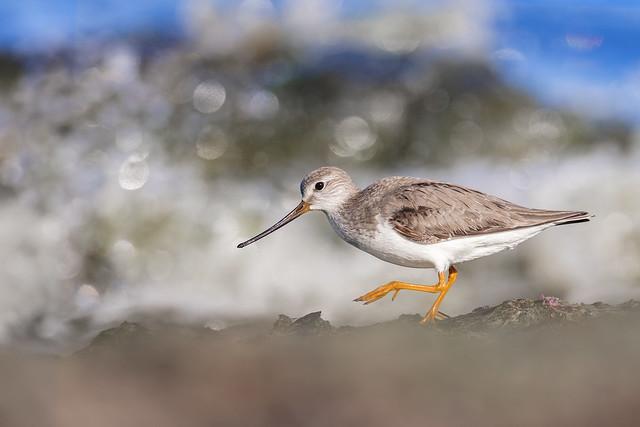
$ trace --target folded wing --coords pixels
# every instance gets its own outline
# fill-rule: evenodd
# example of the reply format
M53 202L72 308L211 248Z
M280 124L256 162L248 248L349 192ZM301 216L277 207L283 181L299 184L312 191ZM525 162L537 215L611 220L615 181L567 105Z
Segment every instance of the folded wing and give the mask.
M586 221L591 217L587 212L577 211L556 211L526 208L496 197L468 188L451 184L431 181L420 181L395 188L385 195L384 216L395 230L404 237L412 241L427 244L460 237L499 232L545 224L559 224Z

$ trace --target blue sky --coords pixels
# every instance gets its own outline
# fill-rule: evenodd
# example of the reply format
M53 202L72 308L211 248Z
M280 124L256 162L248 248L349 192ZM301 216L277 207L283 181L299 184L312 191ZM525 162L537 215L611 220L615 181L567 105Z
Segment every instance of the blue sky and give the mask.
M105 37L116 37L143 31L149 31L176 34L181 32L179 1L173 0L0 0L0 48L26 52L38 51L53 46L72 44L76 37L86 34L99 34Z
M495 3L497 12L490 24L494 40L488 52L497 67L510 82L524 88L544 102L581 109L597 117L615 117L640 123L640 107L640 91L634 88L640 84L640 1L573 0L557 1L546 0L524 1L509 0ZM133 33L160 33L167 37L179 37L184 32L181 12L183 3L178 0L1 0L0 5L0 48L21 52L45 51L52 46L72 44L75 38L98 34L104 37L120 37ZM343 0L343 19L374 13L381 1ZM276 9L282 9L287 0L273 0ZM234 3L230 0L218 0L217 4L224 7ZM404 4L416 5L421 2L407 0ZM438 5L437 0L428 3Z
M609 107L611 116L640 121L640 114L637 107L640 102L640 96L635 88L640 82L640 2L622 1L597 1L542 2L508 2L509 11L495 22L495 50L510 49L523 55L513 60L495 61L510 81L527 88L541 98L552 103L605 103L607 96L627 99L609 99L610 105L583 105L599 116L606 116Z

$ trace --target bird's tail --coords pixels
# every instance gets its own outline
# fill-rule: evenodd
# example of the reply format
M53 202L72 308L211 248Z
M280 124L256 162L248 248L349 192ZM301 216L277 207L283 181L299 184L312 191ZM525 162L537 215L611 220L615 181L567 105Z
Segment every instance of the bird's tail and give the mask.
M540 225L547 224L560 225L576 223L589 221L593 215L585 211L561 211L553 210L533 209L521 208L521 211L518 212L523 219L533 225Z
M566 212L566 216L557 219L552 222L556 225L561 225L579 223L584 222L588 222L594 215L589 213L585 211L574 211L572 212Z

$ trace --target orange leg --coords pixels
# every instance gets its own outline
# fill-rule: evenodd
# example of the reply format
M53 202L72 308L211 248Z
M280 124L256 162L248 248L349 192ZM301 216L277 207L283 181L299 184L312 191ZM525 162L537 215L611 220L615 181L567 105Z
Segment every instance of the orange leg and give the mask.
M377 288L355 299L356 302L362 302L366 305L376 301L382 298L392 291L395 291L393 298L394 300L400 290L409 290L432 293L439 293L445 284L445 279L443 271L438 273L439 281L436 285L419 285L398 281L392 281L380 286Z
M455 281L457 274L455 267L450 267L449 272L448 280L445 280L445 276L444 272L438 272L438 283L434 285L419 285L407 283L399 281L391 281L355 299L356 302L362 302L366 305L376 301L384 297L390 292L395 291L391 300L395 300L400 290L409 290L439 294L434 304L422 320L421 323L426 323L431 320L437 318L445 318L450 317L445 314L438 311L439 306L448 290Z
M446 284L442 287L438 296L436 300L432 306L426 314L421 321L422 324L426 324L434 319L438 316L439 312L439 307L448 291L456 280L457 276L457 271L454 266L450 266L449 271L448 279Z

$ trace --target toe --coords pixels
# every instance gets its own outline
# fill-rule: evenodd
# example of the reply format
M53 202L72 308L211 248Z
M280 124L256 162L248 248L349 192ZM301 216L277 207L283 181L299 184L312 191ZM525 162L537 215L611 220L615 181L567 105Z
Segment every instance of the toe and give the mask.
M438 313L431 310L423 317L423 319L419 322L424 325L428 324L432 322L436 319L437 314Z
M366 305L376 301L380 299L386 295L392 289L382 286L359 297L353 300L357 302L362 302Z
M364 295L359 298L355 301L362 302L366 305L376 301L384 296L376 293L371 292L369 293Z

